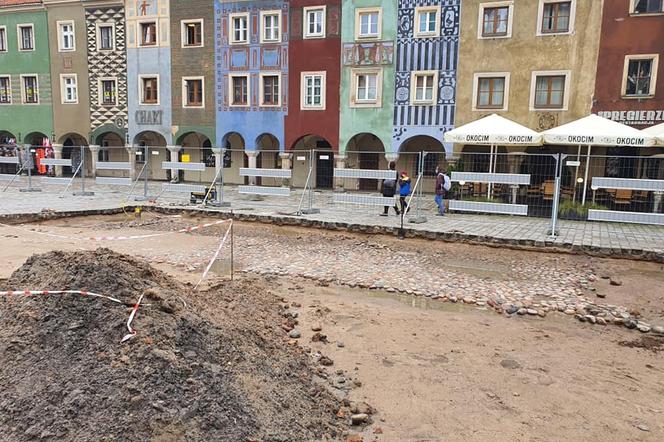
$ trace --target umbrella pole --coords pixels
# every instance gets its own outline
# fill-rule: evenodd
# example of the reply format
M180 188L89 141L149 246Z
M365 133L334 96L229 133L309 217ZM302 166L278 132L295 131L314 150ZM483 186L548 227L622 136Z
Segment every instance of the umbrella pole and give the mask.
M573 202L576 202L576 195L578 176L579 169L577 165L577 167L575 167L575 176L573 186ZM581 145L579 145L578 148L576 161L578 162L580 161L581 149Z
M489 169L489 173L493 173L494 153L494 147L493 143L490 147L490 158ZM488 190L487 195L488 199L491 199L492 189L492 184L490 181L488 184Z
M582 197L582 205L585 205L586 201L586 197L588 185L589 164L590 160L590 155L592 146L589 145L588 148L585 167L583 194Z

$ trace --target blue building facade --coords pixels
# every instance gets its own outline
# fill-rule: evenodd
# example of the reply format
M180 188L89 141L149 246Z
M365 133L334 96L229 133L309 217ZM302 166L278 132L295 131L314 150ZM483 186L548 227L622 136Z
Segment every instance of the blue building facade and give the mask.
M227 1L215 0L215 15L216 127L216 144L222 147L252 151L263 149L284 151L285 143L284 126L288 108L288 30L289 2L276 0L262 1Z

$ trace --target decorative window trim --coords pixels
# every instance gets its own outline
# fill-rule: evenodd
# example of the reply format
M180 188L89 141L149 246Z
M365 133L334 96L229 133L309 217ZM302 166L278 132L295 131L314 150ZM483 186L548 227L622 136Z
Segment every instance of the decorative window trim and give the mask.
M382 94L383 68L359 68L350 70L351 79L350 84L350 108L378 108L382 107ZM376 85L376 101L364 101L362 100L358 101L356 97L357 89L358 75L373 74L377 76Z
M180 21L181 43L181 48L201 48L205 47L205 38L204 19L188 19ZM201 27L201 39L200 44L192 45L186 43L187 36L186 27L187 24L194 24L199 23Z
M11 75L0 75L0 78L4 78L8 79L9 94L8 99L9 97L9 101L5 103L6 102L0 102L0 106L5 105L9 105L13 104L13 98L12 93L13 95L12 80Z
M282 90L282 75L278 70L273 72L263 72L259 73L259 107L274 108L280 107L282 102L281 98ZM263 81L264 77L278 77L278 99L277 104L266 104L263 102L264 96L264 83Z
M4 44L5 48L4 50L0 50L0 53L4 53L8 52L8 37L7 28L5 25L1 25L3 26L0 26L0 30L4 30Z
M376 40L380 40L382 35L382 7L369 7L365 8L355 8L355 40L358 41ZM377 35L373 35L363 36L360 34L361 26L360 18L362 14L374 12L378 14Z
M478 39L504 39L512 37L512 32L514 12L514 0L510 0L508 1L501 1L481 3L479 4L478 25ZM499 8L501 7L508 7L508 16L507 31L506 35L500 36L483 36L484 9Z
M138 83L139 91L139 106L159 106L161 99L161 93L160 88L161 84L160 79L160 74L140 74ZM156 78L157 82L157 99L156 103L146 103L143 101L144 95L144 89L143 91L144 83L143 79Z
M249 73L232 73L228 75L228 103L229 107L240 108L246 108L251 106L251 78ZM243 77L247 79L247 104L233 104L233 78L239 78Z
M66 105L79 104L79 96L78 81L77 74L73 73L67 74L60 74L60 86L61 104ZM66 101L66 89L65 80L73 78L76 90L76 97L75 101Z
M260 43L268 44L272 43L276 44L282 42L282 14L280 10L261 10L259 14L260 26L259 39ZM267 16L278 16L278 32L277 39L273 40L265 40L264 29L264 18ZM249 33L248 38L249 40Z
M18 46L17 47L19 52L32 52L36 50L36 39L34 27L34 23L20 23L16 25L17 33L17 42ZM22 27L30 27L32 30L32 49L22 49L21 30Z
M182 107L186 109L204 109L206 104L205 101L205 76L183 76L182 79ZM191 105L187 104L187 93L186 82L189 80L201 80L201 105Z
M98 22L94 25L96 25L96 48L98 52L111 52L116 50L116 44L115 40L116 32L115 22ZM101 28L105 27L110 27L112 30L112 40L111 38L112 48L106 49L101 47Z
M101 77L97 79L98 83L98 105L106 107L109 106L118 106L118 81L117 77ZM111 81L115 82L115 103L111 104L104 103L103 97L103 93L102 82Z
M504 111L508 111L509 107L509 96L510 76L510 72L483 72L481 73L475 73L473 79L472 111L484 112L491 111L497 112ZM503 100L503 108L488 108L478 107L477 104L479 93L479 80L483 78L496 78L499 77L503 77L505 84Z
M639 13L635 12L636 2L638 0L630 0L629 9L629 15L632 16L637 17L641 17L664 15L664 3L663 5L663 9L661 12L649 13Z
M621 86L621 98L629 100L640 99L651 99L655 97L658 70L659 54L640 54L636 55L625 55L624 63ZM626 95L627 78L629 62L633 60L647 60L649 59L653 60L649 95Z
M159 20L153 18L149 19L137 20L137 27L136 25L137 32L137 36L136 41L137 47L142 48L160 47L160 33ZM142 23L155 23L155 44L142 44Z
M434 5L432 6L419 6L415 8L414 23L414 38L430 38L440 36L441 10L440 5ZM420 32L420 14L426 12L436 12L435 32Z
M26 105L41 105L41 99L39 91L40 90L39 85L39 78L38 74L34 73L27 74L20 74L21 100L21 104ZM37 103L29 103L25 102L25 85L24 78L26 77L35 77L36 81L36 89Z
M250 26L250 15L247 11L243 13L235 13L229 14L228 18L229 40L229 45L238 45L249 44L251 31ZM234 41L234 37L233 18L244 17L246 20L247 25L246 32L246 40L238 41Z
M325 4L320 6L312 6L303 8L303 39L316 39L325 38L327 30L326 28L327 14L327 8ZM308 19L308 13L314 11L318 11L322 10L323 15L322 28L322 32L310 34L308 31L309 26Z
M421 71L411 71L410 103L413 106L432 106L436 105L438 97L438 71L434 70L423 70ZM419 76L433 76L432 95L432 100L426 100L416 101L416 78Z
M575 20L576 12L577 0L539 0L538 11L538 16L536 30L536 35L545 37L547 36L566 35L570 35L574 34L575 28ZM542 32L542 24L544 8L544 4L556 3L560 3L567 2L571 2L570 9L570 15L569 22L568 31L562 32Z
M326 110L326 90L327 84L326 75L326 71L308 71L306 72L301 72L300 83L300 110L307 111L319 111ZM310 76L322 76L321 87L321 105L317 106L313 105L306 105L306 84L305 79Z
M571 93L570 87L571 85L571 70L550 70L546 71L531 71L531 83L529 105L529 110L537 112L540 111L554 111L552 112L568 111L569 100ZM536 80L538 76L565 76L563 103L561 108L551 108L535 107Z
M76 31L75 22L72 20L63 20L61 21L56 21L57 34L58 46L58 52L76 52ZM62 26L70 24L72 28L73 48L63 48L63 37Z

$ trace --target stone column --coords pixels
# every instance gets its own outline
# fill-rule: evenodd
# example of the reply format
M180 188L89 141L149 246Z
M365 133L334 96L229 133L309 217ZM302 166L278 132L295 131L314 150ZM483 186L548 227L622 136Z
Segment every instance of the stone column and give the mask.
M167 146L167 148L170 153L170 162L176 163L179 162L179 153L183 146ZM179 182L179 170L172 169L171 172L171 183L175 183Z
M93 177L96 176L96 172L98 159L98 154L100 149L100 145L90 145L89 147L91 154L91 169Z
M347 155L343 154L338 154L334 156L335 162L335 169L345 169L347 157ZM344 186L343 179L335 178L334 181L334 191L339 192L345 192Z
M253 150L254 151L249 151L245 150L245 154L247 155L248 159L248 168L253 169L257 168L257 157L259 153L259 151ZM252 185L256 185L256 178L254 177L249 177L249 184Z
M223 167L223 163L224 149L220 148L213 148L211 149L214 155L215 159L215 177L216 175L220 181L221 179L220 171L221 171Z
M63 149L63 145L61 144L52 144L52 146L54 153L54 159L62 159ZM62 177L63 173L62 166L55 166L55 176L58 177Z
M134 182L136 179L137 172L136 169L136 157L137 147L133 145L125 145L125 149L127 150L129 158L130 168L130 177Z
M279 155L282 161L282 170L291 170L292 168L292 159L293 153L281 152ZM291 179L285 178L283 179L282 180L282 186L285 187L289 187L291 184Z

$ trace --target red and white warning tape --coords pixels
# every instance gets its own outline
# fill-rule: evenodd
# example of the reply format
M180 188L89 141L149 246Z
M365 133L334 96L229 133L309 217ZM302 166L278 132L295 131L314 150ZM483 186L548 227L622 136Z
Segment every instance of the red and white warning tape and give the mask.
M231 231L233 225L233 221L231 220L230 224L218 247L213 256L209 262L201 278L194 288L195 290L200 285L207 276L213 264L218 257Z
M127 322L127 328L129 333L122 338L121 343L123 343L132 338L137 334L137 330L133 329L131 325L136 315L143 298L144 294L141 294L137 302L133 307Z

